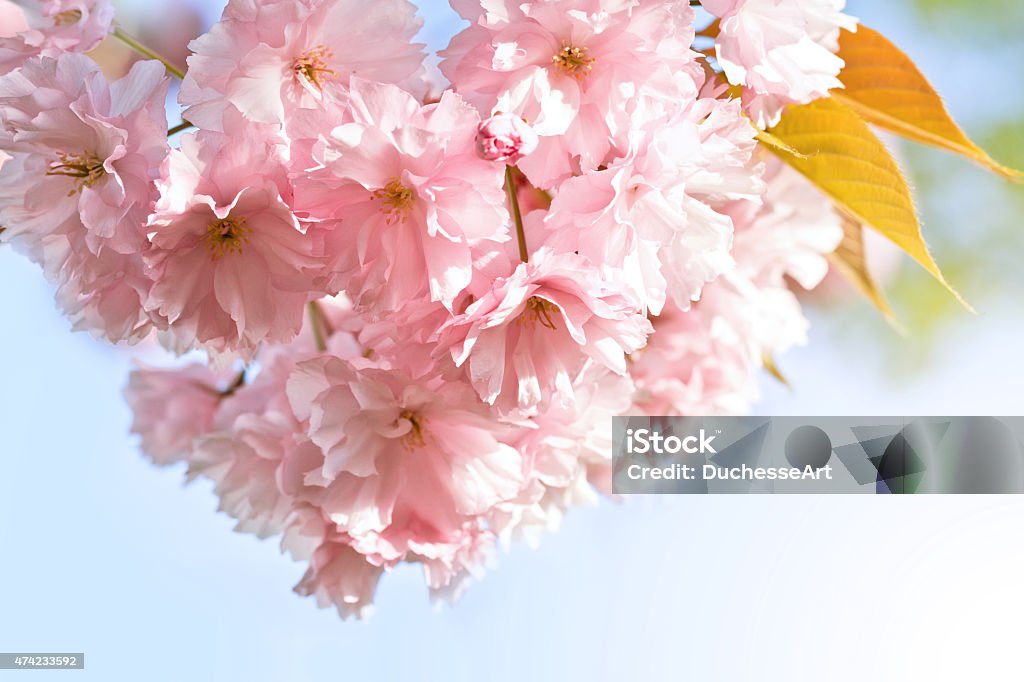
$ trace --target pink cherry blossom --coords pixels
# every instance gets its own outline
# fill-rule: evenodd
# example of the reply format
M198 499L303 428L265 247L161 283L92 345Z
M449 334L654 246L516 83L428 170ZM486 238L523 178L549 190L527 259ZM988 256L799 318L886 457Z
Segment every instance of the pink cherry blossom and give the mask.
M703 7L722 20L716 46L717 60L731 83L743 86L743 104L759 128L771 127L778 122L786 105L806 103L827 96L830 89L843 87L837 77L845 63L837 54L840 29L856 30L856 19L842 13L846 0L702 0Z
M479 516L500 502L515 497L523 484L523 462L519 452L504 442L511 429L495 420L468 386L436 377L415 381L399 370L383 370L329 356L299 364L287 388L296 416L309 422L309 436L323 451L322 468L305 476L308 481L321 480L325 485L321 505L338 530L350 536L353 547L376 565L392 565L401 560L422 560L435 574L427 580L438 591L449 587L467 568L467 559L478 556L480 536Z
M372 612L372 599L384 568L371 563L348 544L343 534L336 534L338 539L327 539L314 551L309 568L295 589L299 595L314 596L320 608L334 606L343 619L353 616L366 619Z
M220 377L205 365L193 364L182 368L165 370L142 367L132 372L128 385L125 389L125 398L134 413L132 432L140 435L142 449L157 465L166 465L186 459L191 454L193 439L213 430L216 411L232 387L226 386Z
M87 52L97 46L109 33L113 22L114 10L110 0L25 0L21 3L22 13L18 13L4 0L0 13L4 26L0 31L0 75L8 73L23 66L29 59L39 56L55 58L66 52Z
M516 408L529 412L551 398L568 404L574 399L573 382L589 360L623 375L627 371L625 355L644 346L650 325L613 270L599 268L576 254L557 254L543 248L508 277L497 280L490 291L441 328L440 348L449 350L458 367L465 365L468 376L482 399L508 413Z
M758 394L757 381L761 358L756 356L757 346L749 344L732 324L741 321L750 308L730 309L730 304L744 301L730 301L717 281L707 287L702 300L685 312L678 309L670 300L660 315L653 321L655 330L647 347L634 357L631 373L637 388L633 413L647 415L730 415L747 413Z
M115 341L123 341L133 344L143 340L154 331L153 321L142 305L151 285L140 254L123 254L109 247L102 247L95 255L78 240L57 238L49 241L58 242L66 254L57 283L56 300L71 322L73 331L86 331L95 337Z
M523 454L528 464L528 483L517 498L497 505L488 515L490 524L507 548L514 540L522 539L536 547L544 533L557 530L563 517L571 507L593 505L599 500L599 492L611 494L610 481L612 442L612 417L627 412L632 402L633 384L629 376L620 375L596 364L589 364L574 382L574 402L565 405L553 403L529 420L530 428L522 428L514 444Z
M220 501L219 510L238 520L236 530L265 538L280 534L288 521L294 501L278 484L278 475L288 458L301 458L303 447L315 453L317 448L298 435L294 419L288 415L271 413L263 415L243 414L227 429L213 432L196 439L189 461L189 476L201 475L213 481Z
M534 184L547 189L575 172L593 170L628 148L628 135L636 121L648 120L690 98L703 81L703 73L689 48L693 38L693 10L685 3L653 1L625 2L618 0L552 0L545 2L515 2L505 0L487 3L483 9L474 3L458 2L453 5L472 25L454 38L442 55L441 69L459 92L485 112L509 112L525 118L541 138L539 148L521 166Z
M333 269L339 273L338 288L344 289L357 304L391 309L425 294L449 307L470 281L475 247L509 240L502 167L478 157L475 136L480 121L477 112L456 95L448 91L436 105L420 106L409 94L396 87L353 79L348 108L351 121L337 127L321 140L313 154L319 166L296 178L297 208L325 222L328 251L334 255Z
M634 295L653 313L659 313L668 294L683 309L699 297L703 286L731 267L732 220L721 208L727 201L757 198L763 189L751 157L755 147L754 130L742 115L738 104L700 98L688 110L638 136L631 153L606 169L578 176L563 183L543 223L550 235L545 242L561 251L576 251L595 261L623 269Z
M159 62L139 62L126 77L109 86L96 64L85 56L67 53L58 60L39 59L29 62L25 67L0 79L0 146L17 159L4 167L10 178L4 182L4 222L11 227L11 239L27 242L49 235L83 230L88 247L96 252L102 245L124 253L138 252L160 164L167 153L166 120L163 105L168 82Z
M416 81L423 62L422 46L410 42L421 26L412 3L405 0L379 0L369 3L353 0L230 0L221 21L189 46L194 53L188 60L189 69L179 97L188 120L203 128L224 131L223 114L228 105L237 108L249 121L282 125L296 110L320 108L342 96L353 73L366 79L412 86Z
M480 124L477 141L481 155L487 160L498 161L514 165L537 149L539 138L530 126L517 115L500 113L492 116Z
M838 31L856 27L839 0L702 0L721 19L715 59L693 51L695 10L683 0L450 0L468 24L443 52L440 67L412 42L421 25L409 0L229 0L219 23L194 42L179 100L196 132L168 139L165 97L169 79L160 62L143 62L111 84L86 54L110 32L113 16L107 0L0 0L0 239L41 265L71 326L114 341L156 340L178 356L195 350L203 362L136 370L124 391L143 452L158 466L185 462L186 480L205 480L238 531L274 539L305 571L294 590L345 618L369 616L379 580L401 564L418 564L434 600L453 601L515 540L536 544L574 507L593 504L611 489L612 417L633 412L686 415L747 412L757 398L766 361L808 340L797 288L818 287L843 230L830 200L777 157L758 148L758 128L772 125L786 106L822 97L839 84Z
M444 490L461 493L450 502L462 514L480 513L496 502L518 492L520 460L518 453L498 439L506 428L495 422L467 387L438 379L414 382L403 372L365 367L332 356L299 364L288 385L289 398L298 417L309 420L311 439L324 450L323 478L333 480L343 473L359 478L383 477L401 473L401 467L394 467L391 453L416 452L429 470L437 467L447 470L452 480L445 481ZM362 518L349 520L354 530L379 529L374 523Z
M167 150L164 104L167 82L163 67L157 62L139 62L126 77L109 85L94 62L82 55L68 53L55 60L47 58L32 59L21 69L0 78L0 147L13 157L0 169L0 221L6 228L1 238L42 265L48 276L59 284L58 300L79 328L113 340L140 340L152 326L140 303L150 285L143 273L141 253L148 248L144 228L156 191L154 183Z
M220 509L237 521L236 530L264 537L285 533L289 528L294 532L295 516L304 505L302 473L323 460L321 452L304 434L304 426L293 415L284 388L297 360L307 356L301 351L291 355L278 346L260 356L261 369L253 379L244 372L232 380L219 382L213 412L208 412L210 402L205 402L204 420L184 429L192 436L189 442L180 441L177 445L185 447L189 480L202 477L212 480L221 503ZM165 432L175 425L173 415L156 410L148 426ZM203 390L211 385L208 375L197 390ZM145 402L150 399L144 391L138 397Z
M758 395L757 381L765 356L775 356L807 341L808 324L801 311L799 301L789 287L788 277L807 289L818 285L829 269L823 255L834 250L843 236L840 218L826 197L781 161L770 156L766 175L767 187L763 205L740 201L728 208L736 223L735 267L705 288L702 298L688 313L670 305L654 323L655 331L647 348L637 356L631 370L637 385L636 409L645 414L741 414L747 412Z
M265 141L260 129L241 127L236 138L206 131L183 138L181 149L171 152L160 185L161 196L150 222L152 247L145 254L148 271L154 283L145 308L160 319L174 340L173 347L179 351L199 346L219 355L235 351L248 358L262 341L287 342L296 337L302 325L306 302L322 293L319 282L323 279L322 244L296 218L287 202L290 192L283 167L275 155L275 144Z

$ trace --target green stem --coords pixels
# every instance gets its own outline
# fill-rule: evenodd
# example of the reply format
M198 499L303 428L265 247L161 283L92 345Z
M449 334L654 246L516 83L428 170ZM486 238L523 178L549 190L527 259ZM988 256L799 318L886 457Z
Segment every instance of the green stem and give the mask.
M156 60L161 62L169 73L178 78L183 80L185 76L184 72L169 61L144 45L134 38L122 31L119 27L115 27L112 35L119 40L132 49L148 58Z
M193 124L186 120L183 120L181 123L169 129L167 133L168 137L193 127Z
M323 312L319 305L315 300L308 303L308 311L310 320L310 324L318 352L326 352L327 348L326 340L322 324L326 322Z
M528 262L529 258L529 253L526 241L524 226L515 183L514 170L513 166L506 166L505 177L505 183L515 223L520 257L523 262Z

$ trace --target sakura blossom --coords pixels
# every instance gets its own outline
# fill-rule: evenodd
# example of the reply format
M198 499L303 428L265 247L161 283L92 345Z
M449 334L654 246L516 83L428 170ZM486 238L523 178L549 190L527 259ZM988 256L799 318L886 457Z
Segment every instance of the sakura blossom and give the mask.
M738 104L708 98L696 100L691 108L665 121L647 135L638 136L630 154L603 169L565 180L544 219L550 246L583 254L595 262L613 265L624 270L633 293L655 315L662 309L666 295L672 296L677 306L685 310L691 301L699 300L702 286L732 268L733 220L722 210L727 201L747 200L757 202L763 189L757 163L750 163L755 147L754 132L742 115Z
M545 2L453 2L453 7L472 24L455 38L443 53L441 68L457 90L485 113L514 113L529 122L541 139L537 152L523 161L522 169L535 184L547 190L575 172L593 170L626 149L630 132L639 123L692 98L703 82L704 74L692 50L694 12L686 3L606 0L552 0Z
M478 130L478 143L481 155L487 160L503 162L514 165L533 152L539 143L539 138L530 126L520 118L512 114L499 113L482 122Z
M161 64L141 61L122 79L109 85L96 64L85 55L65 53L57 59L41 57L0 78L0 144L11 157L0 170L0 221L6 228L0 238L39 263L58 287L58 300L78 327L113 340L140 340L153 327L140 306L150 285L143 271L141 254L149 248L144 228L156 193L155 181L168 150L164 101L168 83Z
M306 473L306 480L324 484L322 508L339 530L348 534L354 548L374 565L392 565L401 559L423 561L432 590L446 590L472 565L486 533L479 520L493 505L514 497L522 487L523 466L521 453L504 441L513 430L493 418L468 385L431 378L414 382L402 370L382 370L328 356L299 364L288 383L288 395L297 416L308 421L310 438L321 450L322 466Z
M315 164L296 181L297 208L323 224L340 283L355 301L394 310L402 302L426 295L450 308L455 298L470 283L475 249L494 247L510 238L503 189L503 167L480 158L475 144L480 115L459 96L447 91L437 104L422 106L408 93L395 86L352 79L348 113L353 120L333 128L313 149Z
M158 464L163 465L185 460L191 452L193 439L212 430L216 411L222 400L229 392L229 387L220 387L221 381L217 374L204 364L193 364L182 368L172 369L141 368L132 373L124 396L133 410L134 416L132 431L140 436L142 450Z
M843 87L837 77L845 62L837 55L840 29L856 31L857 20L841 12L846 0L701 0L703 7L722 21L715 47L717 59L730 83L743 86L743 104L754 122L762 129L777 124L785 107L792 104L803 104L827 96L829 90Z
M632 373L637 387L635 410L642 413L671 415L747 413L758 396L757 377L765 361L807 341L808 323L801 312L800 302L787 284L787 277L809 290L819 285L829 271L825 255L835 250L843 236L841 218L828 201L810 183L776 159L767 157L766 190L763 203L736 202L727 209L735 220L734 268L707 286L699 302L688 313L670 305L654 322L653 340L636 358Z
M299 110L319 108L344 95L353 74L372 81L399 84L416 89L423 59L422 45L410 42L422 23L415 17L415 6L405 0L380 0L370 3L355 0L230 0L219 23L190 45L189 69L179 97L188 120L204 129L224 131L223 111L231 106L252 122L282 125Z
M467 25L437 57L447 84L430 83L415 5L405 0L230 0L220 20L192 44L178 98L185 119L168 124L165 99L175 68L152 55L112 83L86 53L112 32L113 10L99 0L0 2L0 238L41 266L73 328L168 354L166 366L147 357L124 389L141 449L152 462L208 482L237 531L275 540L304 570L294 590L345 618L370 616L376 591L399 564L417 564L433 600L453 601L519 540L536 545L575 507L595 504L611 492L611 417L633 413L699 415L747 412L756 401L766 361L807 342L808 323L795 290L817 287L843 234L841 215L823 192L779 158L760 131L786 115L787 107L827 96L839 83L838 31L857 27L840 0L702 0L715 23L678 0L451 0Z
M626 374L626 355L644 346L651 325L612 270L595 267L581 256L542 249L527 263L520 264L510 276L495 281L494 288L441 328L439 346L449 348L456 365L465 367L481 398L505 412L533 410L549 399L564 404L573 402L573 383L589 360L620 374Z
M115 9L109 0L20 0L16 2L5 0L0 4L0 16L3 26L0 30L0 76L20 68L33 57L56 57L69 52L87 52L97 46L111 31Z
M146 270L153 283L144 307L162 328L166 328L173 347L183 351L199 346L224 357L234 353L249 358L261 341L291 342L301 329L306 302L324 292L318 288L324 276L321 240L300 223L288 203L291 191L283 164L275 157L275 145L259 136L259 129L249 128L247 137L233 140L220 133L205 131L184 137L181 148L170 153L159 184L160 196L148 225L150 245L145 254ZM251 184L254 172L261 184Z

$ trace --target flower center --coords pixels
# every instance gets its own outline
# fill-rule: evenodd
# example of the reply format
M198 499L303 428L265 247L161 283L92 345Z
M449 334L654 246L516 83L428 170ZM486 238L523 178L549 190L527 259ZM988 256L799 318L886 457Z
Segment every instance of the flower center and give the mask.
M72 178L74 182L73 188L67 195L72 196L80 192L86 187L91 187L103 177L106 173L102 160L93 153L87 152L80 154L71 154L59 152L57 161L51 162L46 173L47 176L58 176Z
M558 306L544 299L532 295L526 302L526 309L518 320L531 323L535 322L546 328L553 330L557 328L553 316L558 314L559 310Z
M81 21L83 14L82 10L76 9L68 10L55 14L53 20L56 27L68 26L76 24Z
M403 446L408 450L414 450L425 446L426 442L423 428L424 420L421 414L413 410L405 409L399 415L399 419L404 419L410 422L411 428L401 439Z
M565 44L561 50L552 57L552 64L567 74L578 80L584 79L591 71L596 58L591 58L587 56L587 48Z
M292 71L298 77L303 79L318 90L322 90L324 84L337 77L337 73L328 66L328 60L333 57L333 51L323 45L319 45L302 54L292 65Z
M207 246L211 253L212 260L218 260L230 253L241 254L244 246L248 241L252 229L246 226L246 218L242 217L236 218L229 216L227 218L215 220L209 224L206 233Z
M382 210L388 217L389 224L403 217L410 212L416 198L415 191L403 185L399 179L395 178L388 182L384 188L373 192L372 198L381 201Z

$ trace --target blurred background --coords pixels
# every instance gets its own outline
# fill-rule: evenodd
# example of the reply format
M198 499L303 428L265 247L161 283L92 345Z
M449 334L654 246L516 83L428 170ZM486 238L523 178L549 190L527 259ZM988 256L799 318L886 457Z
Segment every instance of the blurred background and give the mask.
M0 251L0 291L4 291L0 359L0 651L85 651L86 671L36 671L31 677L96 680L549 680L1020 680L1019 614L1024 611L1024 499L1015 497L881 498L632 498L570 513L563 527L535 550L517 546L453 608L431 608L418 569L405 567L384 578L370 622L347 622L288 591L303 570L279 554L275 543L233 533L207 485L182 486L182 470L157 470L144 462L128 432L131 417L120 396L132 355L71 333L52 303L52 291L35 267L5 248ZM777 359L792 389L765 378L760 414L1024 414L1024 332L1022 190L943 152L902 144L899 151L917 191L926 235L949 279L981 313L969 316L917 266L878 250L887 288L908 335L896 334L867 303L837 284L807 302L813 325L810 345ZM1024 168L1023 5L1015 0L849 0L848 11L894 40L919 63L967 131L999 160ZM121 0L121 23L180 64L186 42L216 19L222 4L213 0ZM461 26L443 0L423 0L424 40L436 50ZM130 57L117 46L102 47L111 66ZM0 671L3 679L29 673Z

